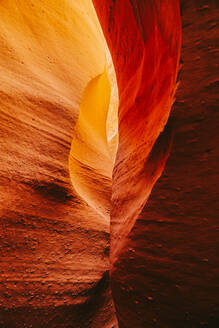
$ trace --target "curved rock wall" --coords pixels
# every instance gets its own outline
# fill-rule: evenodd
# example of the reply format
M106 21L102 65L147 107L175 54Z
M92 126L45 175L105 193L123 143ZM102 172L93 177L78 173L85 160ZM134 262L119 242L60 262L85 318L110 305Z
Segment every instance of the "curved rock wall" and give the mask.
M218 262L216 207L218 197L215 175L217 171L217 108L218 6L215 0L181 0L181 7L183 22L183 68L174 111L170 114L175 95L181 42L181 28L178 0L131 1L133 0L93 0L101 26L90 0L51 0L47 1L5 0L0 3L0 156L0 277L0 326L5 328L71 328L116 328L166 327L171 328L218 327ZM116 83L113 68L101 27L111 52L117 78L119 97L118 117ZM162 173L173 142L172 127L176 129L172 153L161 179L156 183ZM111 293L111 288L116 309L117 319Z
M82 94L88 83L97 76L103 73L106 63L105 42L93 6L89 0L72 1L68 0L11 1L7 0L0 3L0 161L0 235L1 239L0 258L0 327L59 327L68 325L88 327L104 326L105 317L99 309L104 309L110 322L112 318L110 297L106 293L107 288L108 254L109 224L86 204L73 190L69 175L68 161L75 123L78 118Z
M144 206L151 192L153 186L162 173L169 152L171 141L171 133L168 129L164 129L168 119L173 101L176 88L176 81L179 65L179 60L181 41L181 22L178 1L108 1L107 4L94 1L101 24L112 55L118 82L119 98L119 138L117 155L113 173L111 216L111 240L110 249L112 286L114 287L114 277L117 281L116 268L120 261L120 256L126 248L127 238ZM124 317L124 311L120 304L120 290L123 284L117 285L113 290L113 294L120 324L125 327L137 326L132 317Z

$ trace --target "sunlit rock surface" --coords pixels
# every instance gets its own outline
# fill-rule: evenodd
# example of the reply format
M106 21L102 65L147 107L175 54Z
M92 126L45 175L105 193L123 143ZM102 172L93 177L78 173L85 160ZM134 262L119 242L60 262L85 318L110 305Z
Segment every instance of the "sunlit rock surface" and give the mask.
M69 156L73 135L74 127L78 119L82 95L89 82L104 72L107 65L105 43L92 3L88 0L72 1L68 0L8 1L0 2L0 172L0 214L1 218L0 279L0 327L14 327L108 327L110 322L114 322L108 288L109 223L79 197L72 187L69 175Z
M182 73L173 112L167 124L174 97L180 51L180 21L178 1L159 1L97 0L93 2L111 53L117 77L120 102L117 116L118 99L113 67L97 17L89 0L11 1L0 3L0 71L0 214L1 218L0 243L0 327L113 328L118 326L109 286L109 268L114 301L120 328L145 328L149 327L172 328L218 327L218 286L216 204L218 197L215 186L217 144L216 140L217 122L216 109L218 102L217 84L218 80L218 7L216 1L181 0L183 28ZM148 204L144 206L156 181L161 175L172 144L172 128L175 132L172 151L164 174L155 187ZM119 121L119 139L117 132L117 117Z

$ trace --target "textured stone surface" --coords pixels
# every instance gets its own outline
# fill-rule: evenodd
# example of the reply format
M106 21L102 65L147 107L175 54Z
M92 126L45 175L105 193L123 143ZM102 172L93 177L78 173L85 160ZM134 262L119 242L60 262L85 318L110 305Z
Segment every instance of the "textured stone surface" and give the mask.
M74 128L78 115L82 93L90 80L103 72L105 65L105 46L95 13L89 1L48 0L32 1L8 1L0 3L0 157L0 318L0 326L8 328L21 327L87 327L105 326L105 320L111 317L111 301L105 298L107 283L109 236L109 226L102 218L77 196L73 190L69 176L68 160ZM100 308L106 313L103 318Z
M0 3L1 50L0 55L0 156L0 328L87 328L111 328L117 326L109 286L109 225L97 212L80 199L73 190L69 176L68 161L74 126L77 120L82 93L88 82L103 72L105 61L102 36L93 27L94 16L88 23L86 13L89 1L80 1L79 15L77 2L53 0L47 1L8 1ZM176 99L167 130L175 130L173 147L164 173L155 186L148 202L124 243L120 244L118 256L113 256L112 286L120 328L197 328L202 327L217 328L219 324L218 283L218 237L217 212L218 144L217 140L218 120L218 23L219 11L217 1L197 0L181 0L183 29L182 68ZM168 131L158 140L145 169L149 171L159 164L161 159L166 159L170 135ZM135 16L138 26L143 36L151 17L147 17L142 26L140 16ZM109 33L116 23L115 17L122 19L123 12L114 17L111 10L108 28ZM127 138L124 132L123 139L128 147L135 147L135 140ZM113 6L124 5L125 0L108 1ZM129 93L122 96L129 101L135 98ZM124 194L123 199L131 202L132 195ZM120 59L120 65L124 65L121 52L116 54ZM77 12L75 20L71 20L72 10ZM141 58L142 52L138 51L135 63ZM119 72L121 83L126 71ZM144 182L140 189L145 200ZM96 5L104 6L103 1L95 0ZM163 28L170 23L164 18ZM139 37L136 32L129 42ZM124 187L124 193L130 192L130 188ZM123 36L128 33L124 25ZM128 234L134 221L124 234ZM132 170L127 170L132 179ZM136 2L130 1L134 9ZM139 87L134 84L133 91ZM144 5L140 0L136 4Z
M155 186L150 198L134 228L122 256L116 266L113 278L113 289L119 302L119 307L121 327L195 328L200 327L216 328L219 324L219 304L218 300L219 290L218 279L219 275L218 254L219 249L218 240L218 139L217 135L218 127L218 46L219 28L218 24L219 10L217 1L182 1L183 44L182 49L182 70L180 74L180 84L177 91L176 100L170 119L170 123L175 130L173 146L164 173Z

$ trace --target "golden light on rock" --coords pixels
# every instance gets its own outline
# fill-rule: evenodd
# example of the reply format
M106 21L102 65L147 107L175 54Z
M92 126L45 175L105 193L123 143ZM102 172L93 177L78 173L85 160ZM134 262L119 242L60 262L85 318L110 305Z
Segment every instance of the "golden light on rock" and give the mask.
M217 327L215 284L216 280L216 253L213 241L216 240L215 205L216 194L214 190L213 170L216 162L216 89L218 81L216 75L217 5L193 0L111 0L1 0L0 5L0 328L127 328L166 327L170 328ZM183 18L183 59L185 64L180 87L177 81L180 68L181 40L181 14ZM176 130L176 145L164 176L163 172L172 147L174 126ZM197 32L204 29L203 41ZM171 111L176 98L175 110Z

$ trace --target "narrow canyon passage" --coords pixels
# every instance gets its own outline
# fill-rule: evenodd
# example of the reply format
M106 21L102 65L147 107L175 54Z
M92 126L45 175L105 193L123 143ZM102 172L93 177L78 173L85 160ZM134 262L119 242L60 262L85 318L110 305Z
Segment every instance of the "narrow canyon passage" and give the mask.
M0 4L0 249L0 328L202 328L217 328L219 308L217 294L218 275L216 237L216 205L217 198L215 173L218 172L216 155L218 118L216 114L217 98L218 4L213 0L92 0L3 0ZM181 43L182 34L182 66L180 65Z
M111 133L107 130L107 126L110 130L110 126L107 121L110 104L110 100L114 102L114 99L111 98L111 86L106 69L102 74L90 81L85 89L81 102L79 118L75 128L74 133L69 160L69 166L71 179L73 187L77 192L104 220L110 224L110 205L112 189L112 173L117 145L114 141L115 135L113 139L108 139L107 135ZM111 119L116 123L117 107L113 111L115 118L111 113ZM112 125L113 132L116 128Z

